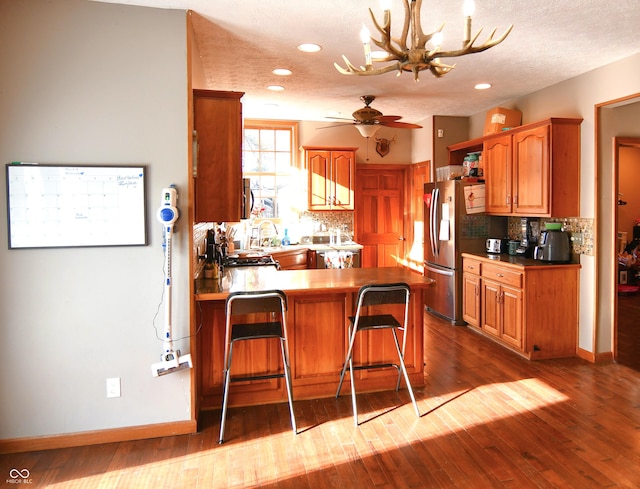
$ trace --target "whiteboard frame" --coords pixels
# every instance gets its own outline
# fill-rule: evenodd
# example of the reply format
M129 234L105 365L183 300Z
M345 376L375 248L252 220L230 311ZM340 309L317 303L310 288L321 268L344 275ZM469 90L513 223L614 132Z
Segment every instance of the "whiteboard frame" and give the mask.
M46 164L16 162L6 164L6 186L8 245L9 249L63 248L86 247L148 246L147 206L147 165L142 164L138 165L76 164ZM124 227L119 227L119 233L114 240L111 234L108 240L98 237L88 237L79 230L75 230L75 225L72 220L64 222L75 231L67 235L68 239L61 238L56 244L49 244L33 241L28 241L24 238L12 240L12 218L15 222L17 217L12 215L11 186L11 173L16 167L36 172L40 169L57 168L63 170L67 169L71 171L78 169L85 171L96 172L106 169L116 172L122 170L124 176L130 176L132 172L140 171L139 176L142 182L134 195L136 208L131 213L127 213L127 218L131 217L131 222L127 223L130 231L123 231ZM78 237L82 235L82 241Z

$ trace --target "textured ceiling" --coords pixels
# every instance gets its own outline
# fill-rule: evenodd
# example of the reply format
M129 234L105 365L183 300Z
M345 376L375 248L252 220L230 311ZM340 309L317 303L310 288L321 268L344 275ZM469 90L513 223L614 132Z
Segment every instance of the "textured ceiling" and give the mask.
M363 48L358 36L363 21L376 37L368 8L382 21L378 0L103 0L107 2L194 11L195 34L208 86L203 88L244 92L243 111L245 117L302 120L324 120L328 117L347 117L361 106L360 95L372 94L377 97L373 106L387 115L402 115L402 122L417 122L433 115L471 115L618 60L640 52L640 11L638 0L477 0L472 32L482 28L481 43L495 27L499 36L511 23L515 28L503 43L485 52L453 59L456 69L439 79L424 71L416 83L409 72L397 77L395 72L367 77L341 75L333 66L334 61L342 64L343 53L356 65L364 64ZM462 0L424 0L422 16L423 31L430 32L445 22L443 48L458 49L463 31ZM401 0L392 0L392 34L398 35L404 15ZM314 42L324 47L319 53L307 54L298 51L295 46L304 42ZM288 68L294 73L286 78L270 73L275 68ZM494 88L482 91L472 89L477 82L490 82ZM285 86L284 92L272 92L265 87L274 84Z

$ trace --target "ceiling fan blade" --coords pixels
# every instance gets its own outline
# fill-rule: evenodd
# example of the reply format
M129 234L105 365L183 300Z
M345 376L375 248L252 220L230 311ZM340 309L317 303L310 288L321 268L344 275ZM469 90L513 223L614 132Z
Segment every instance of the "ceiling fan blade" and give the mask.
M382 115L375 118L375 119L381 123L390 122L396 121L402 118L401 116L393 115Z
M352 121L353 123L353 119L352 118L334 117L325 117L325 119L331 120L335 120Z
M382 122L379 124L386 127L390 127L404 129L413 129L422 128L422 126L416 124L401 122L391 121L389 122Z
M324 126L316 128L316 129L333 128L340 126L350 125L354 125L355 124L353 121L351 122L335 123L329 126Z

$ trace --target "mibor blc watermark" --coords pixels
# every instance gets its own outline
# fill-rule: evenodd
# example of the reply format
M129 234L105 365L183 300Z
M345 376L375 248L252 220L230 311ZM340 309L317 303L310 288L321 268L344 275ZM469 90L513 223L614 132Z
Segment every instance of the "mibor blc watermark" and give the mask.
M30 477L30 471L26 468L21 469L13 468L9 472L8 476L10 477L6 479L6 484L31 484L32 480Z

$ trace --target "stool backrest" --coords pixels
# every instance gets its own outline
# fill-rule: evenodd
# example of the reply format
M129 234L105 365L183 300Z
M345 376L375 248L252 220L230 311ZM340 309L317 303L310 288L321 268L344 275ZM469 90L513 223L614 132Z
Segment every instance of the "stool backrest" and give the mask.
M374 305L393 304L404 304L408 303L410 291L408 284L404 283L391 283L387 284L365 285L359 289L357 302L359 307L365 307Z
M255 313L270 312L280 313L287 310L287 298L284 292L279 290L269 290L265 291L233 292L227 297L227 315L239 315Z

